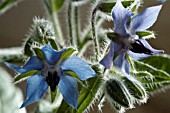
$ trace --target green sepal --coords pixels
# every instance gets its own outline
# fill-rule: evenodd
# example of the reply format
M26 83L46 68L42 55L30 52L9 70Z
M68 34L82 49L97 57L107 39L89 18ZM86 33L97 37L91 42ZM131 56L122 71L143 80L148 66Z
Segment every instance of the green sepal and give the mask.
M34 51L38 58L43 59L44 59L44 56L42 50L39 48L33 48Z
M51 0L52 7L54 12L58 12L59 10L60 9L61 9L65 1L66 0Z
M118 38L120 36L116 33L112 32L108 32L107 35L107 37L111 40L118 40L115 38Z
M32 38L29 38L26 42L24 46L24 54L27 56L32 56L33 55L32 46L32 42L33 44Z
M150 31L139 31L135 33L140 37L138 38L146 38L144 39L151 38L155 38L154 33Z
M108 95L106 95L110 102L112 103L116 102L117 103L121 106L122 106L126 108L131 108L132 103L131 98L131 96L126 87L119 81L114 79L109 79L111 80L106 81L105 88L106 94Z
M116 2L103 2L98 5L99 10L105 13L110 14L112 10L113 7L115 6ZM126 8L131 5L134 1L135 0L130 0L128 1L122 1L122 5Z
M57 50L58 52L59 49L57 45L55 40L51 38L46 39L48 40L48 43L49 41L53 49Z
M46 5L47 9L50 14L55 13L56 13L61 9L64 4L65 0L44 0L44 4Z
M82 81L75 72L71 71L65 71L65 73L75 78L76 78L77 81L80 87L81 84L81 87L79 88L86 87L87 87L87 83L86 85L85 81Z
M145 89L140 82L136 80L137 81L132 81L127 78L128 77L123 77L122 79L124 83L124 84L127 88L132 96L136 98L137 99L142 100L147 98L147 94L145 90Z
M51 99L52 104L53 103L57 94L58 89L57 85L56 88L54 92L53 91L52 92L50 88Z
M70 47L66 49L62 54L60 58L60 61L64 61L62 60L66 59L72 55L76 50L75 48Z
M14 83L19 81L29 76L31 76L38 72L37 70L32 70L27 72L23 74L21 74L19 75L14 78Z

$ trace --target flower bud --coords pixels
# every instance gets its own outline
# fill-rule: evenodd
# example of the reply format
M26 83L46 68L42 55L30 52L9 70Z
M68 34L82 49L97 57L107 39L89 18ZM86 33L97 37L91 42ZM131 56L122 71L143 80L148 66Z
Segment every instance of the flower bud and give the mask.
M105 89L107 95L109 100L111 103L115 103L119 104L119 105L124 107L127 108L131 108L132 106L131 96L126 88L122 83L123 82L114 79L110 79L112 80L109 80L106 82ZM120 108L119 106L118 108Z
M126 77L124 77L122 78L125 85L126 86L133 97L140 100L146 100L147 98L147 94L144 88L141 84L140 82L136 81L132 81Z

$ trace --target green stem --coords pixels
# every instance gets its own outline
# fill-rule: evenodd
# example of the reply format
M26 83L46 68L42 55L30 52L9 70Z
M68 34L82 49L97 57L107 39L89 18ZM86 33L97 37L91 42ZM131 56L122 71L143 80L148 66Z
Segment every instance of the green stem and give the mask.
M58 44L60 44L59 46L61 47L62 46L61 42L63 42L63 36L59 22L58 17L59 16L54 13L53 12L51 16L54 26L55 33L57 37L59 40ZM60 42L61 43L59 43L59 42Z
M94 43L95 52L96 60L97 62L99 59L99 45L98 40L96 36L96 29L95 25L96 13L98 9L97 7L93 10L92 15L91 23L92 27L92 31Z
M68 11L68 18L67 16L68 20L69 32L70 43L73 45L75 44L75 42L73 38L73 31L72 26L73 28L72 24L73 20L72 22L72 4L73 3L69 2Z
M77 43L78 47L80 43L80 33L79 35L80 31L80 22L79 13L79 9L76 5L74 11L75 9L75 18L76 32L76 36L77 40L76 38Z
M135 69L133 62L128 54L126 54L126 58L127 58L130 64L131 68L132 71L136 70Z
M24 56L21 51L22 51L22 48L20 47L13 47L15 48L10 48L0 49L0 63L6 62L15 63L19 63L23 62L23 56Z

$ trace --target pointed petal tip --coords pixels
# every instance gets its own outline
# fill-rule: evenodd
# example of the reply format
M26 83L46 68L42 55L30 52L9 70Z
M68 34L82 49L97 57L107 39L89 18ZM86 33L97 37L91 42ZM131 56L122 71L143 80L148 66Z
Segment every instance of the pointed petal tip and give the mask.
M23 109L21 108L25 107L24 102L20 107L19 109Z
M110 63L107 62L106 64L106 62L103 58L99 63L105 67L105 68L110 69L112 65L112 62Z

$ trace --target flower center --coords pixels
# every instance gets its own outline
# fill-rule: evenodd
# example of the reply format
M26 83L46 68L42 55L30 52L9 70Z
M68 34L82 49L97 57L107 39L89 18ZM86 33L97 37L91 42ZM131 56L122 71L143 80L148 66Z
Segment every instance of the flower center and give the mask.
M57 84L58 85L60 78L57 72L56 71L52 72L48 71L48 76L46 78L47 83L50 87L52 92L53 91L54 92L56 88Z
M42 72L43 75L45 76L47 84L49 85L52 92L54 92L56 90L56 86L58 85L60 79L61 71L61 70L57 68L59 67L49 65L44 59L43 62L45 67L43 71Z
M137 40L133 43L131 43L131 48L130 49L132 52L139 53L151 54L152 56L153 52L147 48L138 40Z

